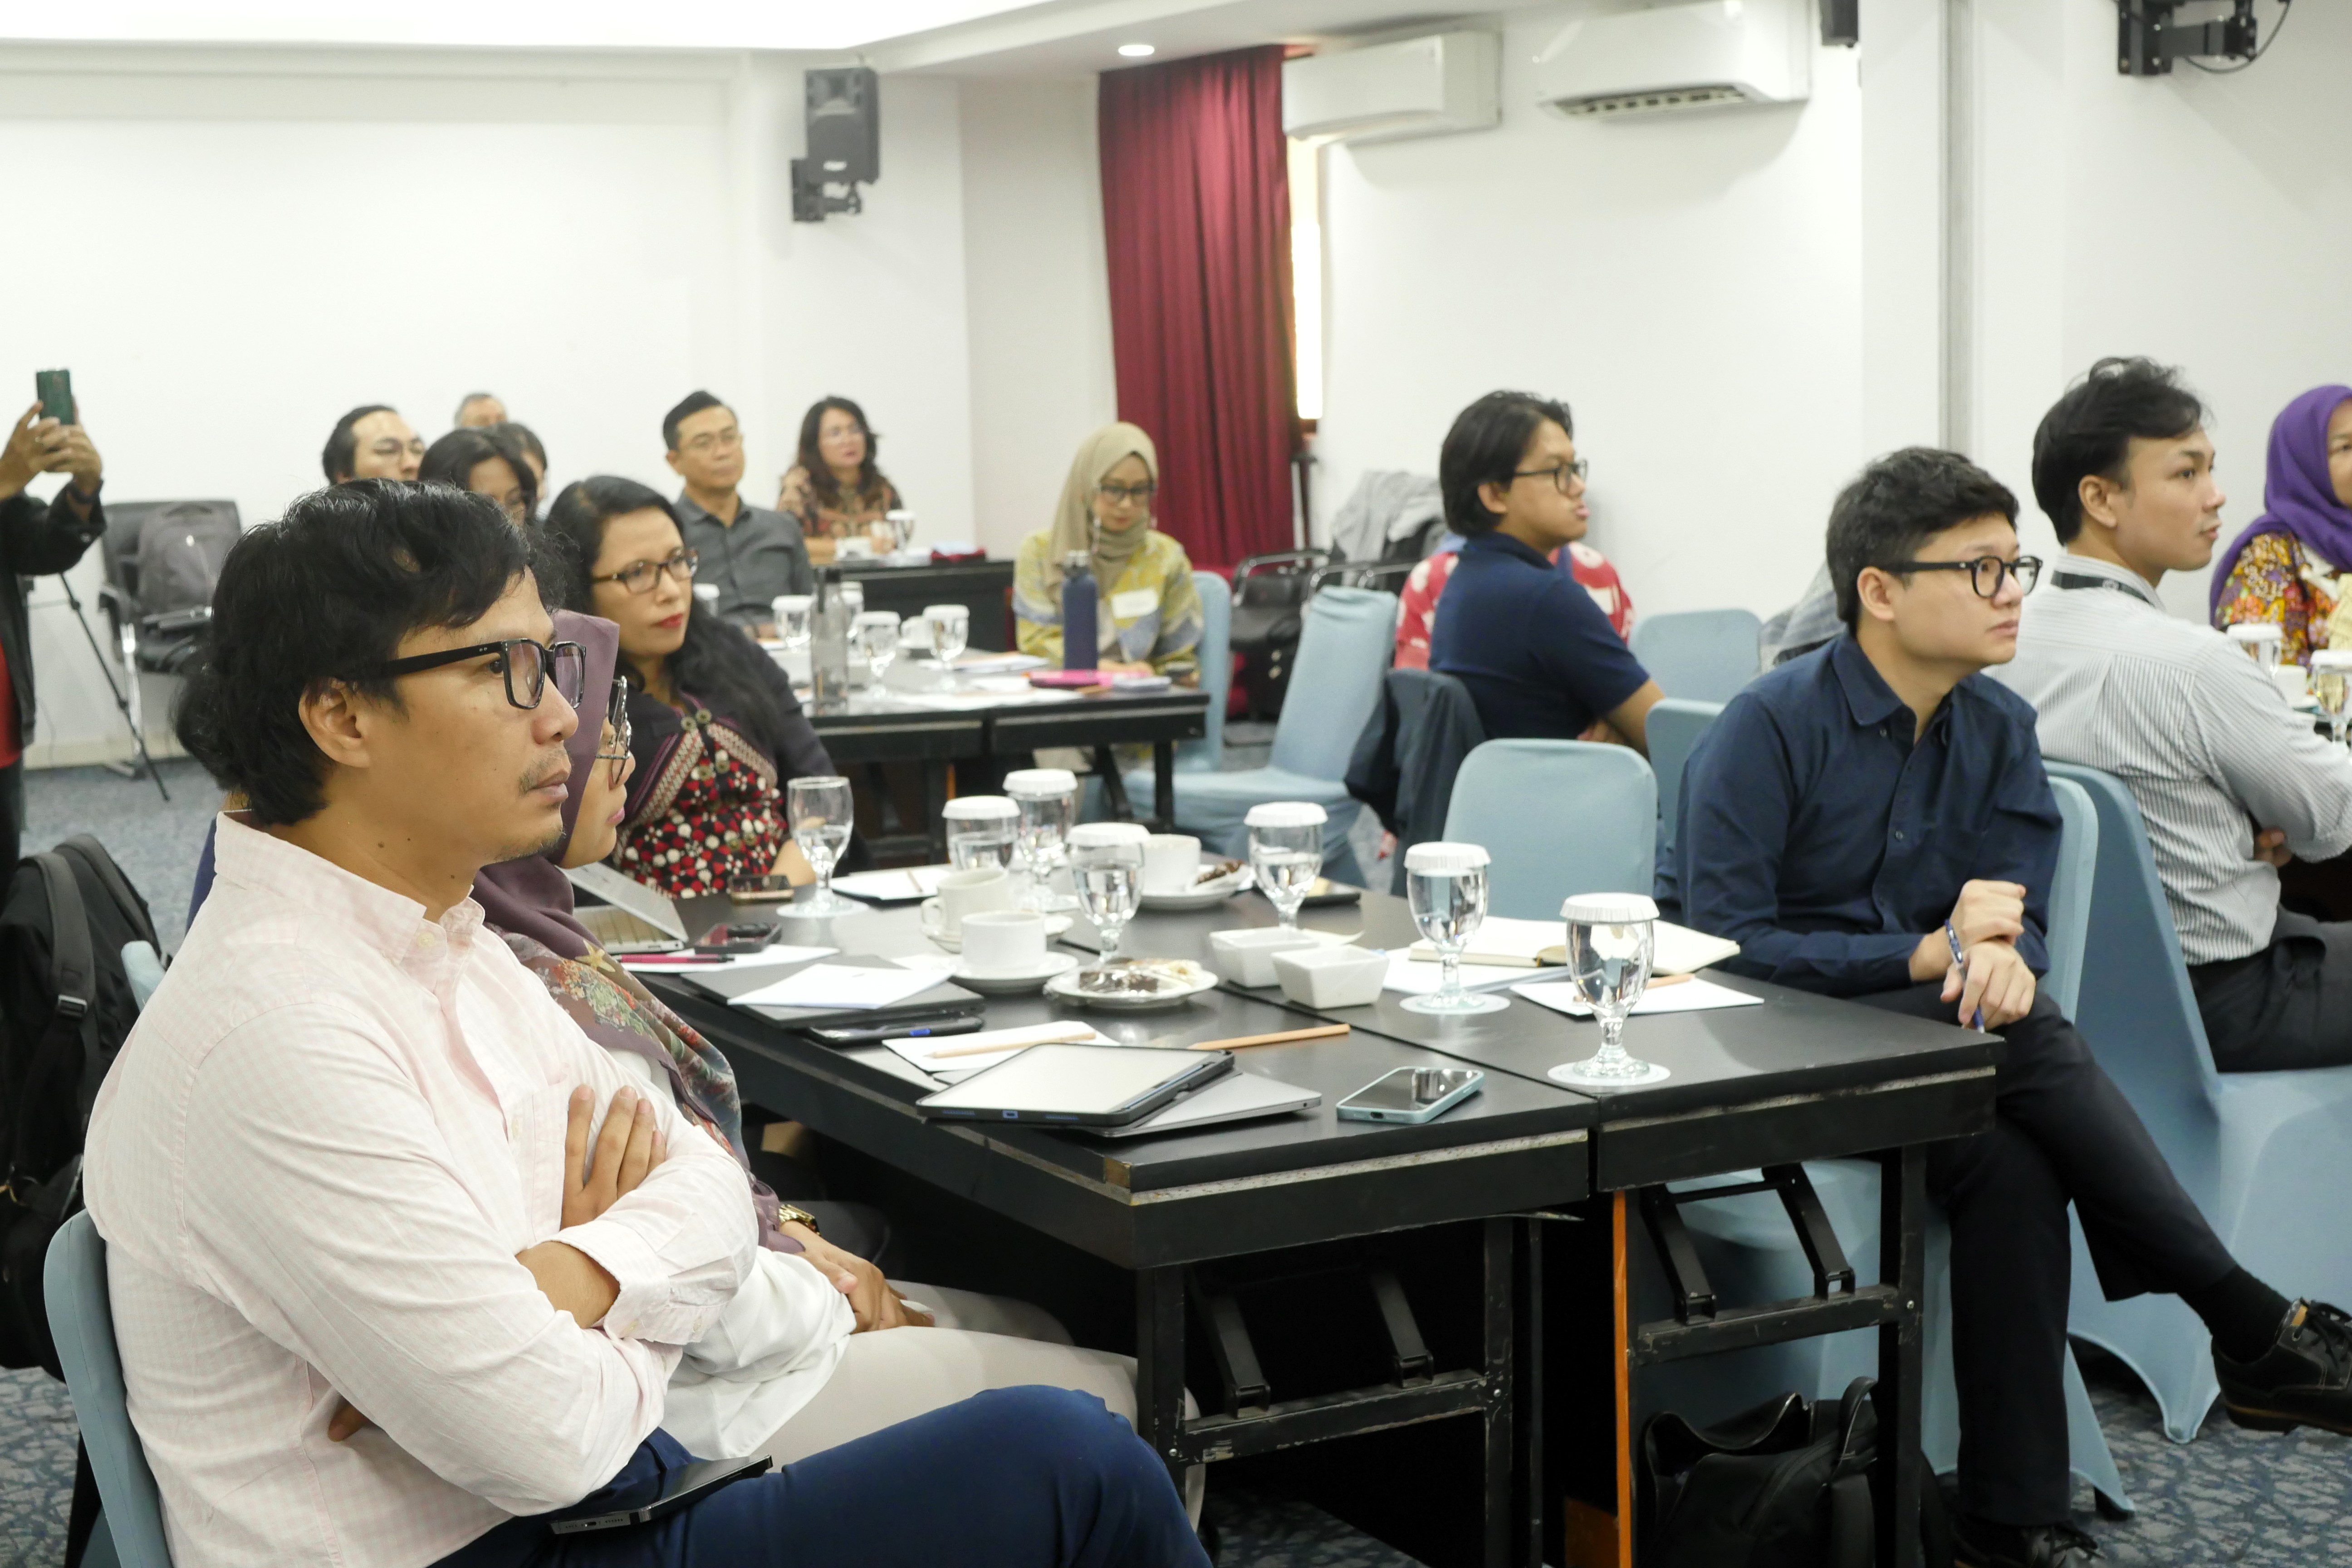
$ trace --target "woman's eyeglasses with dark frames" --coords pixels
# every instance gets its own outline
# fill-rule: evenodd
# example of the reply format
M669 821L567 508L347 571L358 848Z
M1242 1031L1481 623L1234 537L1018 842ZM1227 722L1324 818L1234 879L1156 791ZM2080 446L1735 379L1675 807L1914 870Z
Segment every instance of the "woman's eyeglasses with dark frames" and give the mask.
M617 582L631 595L643 595L652 591L660 574L667 571L677 583L691 583L698 562L698 551L682 548L661 562L638 561L618 572L591 578L592 583Z
M2021 595L2033 592L2043 563L2039 557L2022 556L2012 562L1997 557L1981 557L1970 561L1943 562L1906 561L1882 568L1891 573L1903 574L1916 572L1954 571L1969 573L1975 594L1989 600L2000 595L2005 578L2012 576L2018 581Z
M1097 486L1097 494L1112 501L1137 504L1148 503L1156 494L1156 482L1149 482L1140 486L1126 486L1106 483Z
M1513 478L1549 477L1552 479L1557 489L1564 494L1570 490L1571 479L1580 481L1585 480L1590 473L1590 460L1581 458L1547 468L1529 470L1514 470Z
M506 639L390 661L381 670L385 677L402 677L481 658L495 658L497 671L502 675L508 701L519 710L536 710L551 677L565 700L576 708L583 695L586 665L584 648L576 642L541 643L531 638Z

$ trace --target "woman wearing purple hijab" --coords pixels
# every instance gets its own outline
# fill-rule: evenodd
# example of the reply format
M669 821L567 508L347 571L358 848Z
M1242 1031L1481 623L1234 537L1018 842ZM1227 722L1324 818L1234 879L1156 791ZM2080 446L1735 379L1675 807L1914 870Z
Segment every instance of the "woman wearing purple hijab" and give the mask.
M2231 546L2214 572L2210 598L2212 624L2219 629L2235 624L2273 623L2284 626L2282 658L2307 667L2311 652L2331 647L2352 648L2352 386L2330 384L2311 389L2293 401L2275 419L2270 437L2263 512Z

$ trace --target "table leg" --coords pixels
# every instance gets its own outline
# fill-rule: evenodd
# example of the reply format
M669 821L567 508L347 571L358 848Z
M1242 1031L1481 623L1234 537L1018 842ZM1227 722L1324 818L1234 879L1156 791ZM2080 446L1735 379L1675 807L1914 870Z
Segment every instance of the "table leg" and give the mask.
M1512 1402L1517 1449L1518 1518L1522 1528L1517 1560L1531 1568L1541 1568L1547 1499L1544 1495L1544 1415L1546 1405L1542 1345L1544 1315L1541 1220L1516 1221L1518 1266L1516 1301L1517 1361Z
M943 811L948 796L948 779L950 764L944 761L933 759L923 762L925 811L931 858L936 863L944 863L948 858Z
M1882 1459L1891 1466L1885 1514L1882 1517L1879 1561L1892 1568L1921 1568L1918 1521L1920 1488L1928 1483L1921 1453L1921 1409L1923 1394L1922 1307L1924 1295L1925 1151L1914 1146L1882 1153L1881 1256L1883 1282L1897 1284L1906 1313L1902 1321L1880 1329L1877 1400Z
M1103 780L1107 802L1113 820L1122 822L1134 821L1134 813L1122 776L1118 768L1113 749L1107 744L1094 747L1094 761L1097 775Z
M1185 1467L1181 1441L1182 1422L1184 1363L1184 1296L1182 1266L1167 1266L1137 1272L1137 1389L1139 1434L1163 1460L1181 1492Z
M1175 833L1176 816L1174 806L1175 775L1175 742L1160 741L1154 744L1155 828L1160 833Z
M1484 1562L1491 1568L1508 1568L1517 1555L1516 1464L1518 1457L1514 1438L1515 1291L1514 1232L1517 1223L1506 1216L1483 1220L1485 1317L1484 1374L1486 1379L1485 1444Z

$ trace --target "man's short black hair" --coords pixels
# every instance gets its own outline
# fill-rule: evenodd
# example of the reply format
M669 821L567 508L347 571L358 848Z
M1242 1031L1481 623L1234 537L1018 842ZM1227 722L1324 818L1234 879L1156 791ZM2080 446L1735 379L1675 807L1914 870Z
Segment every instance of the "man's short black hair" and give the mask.
M355 468L357 444L355 426L359 421L375 413L398 411L387 405L366 405L352 409L336 423L322 451L322 467L328 484L340 483L351 478Z
M1467 536L1491 531L1501 520L1479 497L1480 485L1490 482L1508 488L1528 444L1543 422L1555 422L1572 438L1572 418L1566 404L1531 393L1497 391L1480 397L1459 413L1444 439L1440 454L1439 475L1445 522L1454 531Z
M279 521L251 529L232 547L217 582L205 650L191 666L175 721L179 740L223 787L247 795L258 826L283 826L305 820L321 808L327 760L310 739L298 710L303 696L323 682L338 679L380 700L398 700L393 682L380 674L404 637L421 627L463 627L485 616L529 564L525 537L488 498L442 485L362 479L299 497Z
M453 426L462 421L466 410L474 403L479 401L500 401L494 394L485 391L468 392L462 397L453 416Z
M697 390L682 400L665 416L662 427L667 451L678 451L678 428L685 419L709 408L726 406L721 400L707 390Z
M1906 447L1875 459L1843 489L1833 504L1827 534L1827 557L1840 616L1850 631L1857 626L1860 615L1858 576L1865 567L1886 570L1918 557L1918 552L1934 535L1977 518L1998 513L2014 526L2019 503L2010 489L1958 453L1926 447Z
M2095 474L2119 485L2127 483L2127 459L2132 438L2178 440L2203 426L2207 414L2201 401L2179 382L2178 370L2142 357L2110 357L2101 359L2049 409L2036 430L2032 450L2032 485L2037 502L2049 518L2062 544L2071 544L2082 527L2081 479Z

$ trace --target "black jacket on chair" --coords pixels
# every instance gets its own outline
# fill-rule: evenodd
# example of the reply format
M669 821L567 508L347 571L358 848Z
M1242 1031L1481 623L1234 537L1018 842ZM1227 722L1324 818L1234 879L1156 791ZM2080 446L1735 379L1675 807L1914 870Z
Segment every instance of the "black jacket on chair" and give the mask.
M77 518L69 505L42 502L21 491L0 501L0 573L6 576L5 590L0 590L0 655L5 657L18 721L17 743L29 747L34 732L35 687L30 649L26 595L26 578L62 573L71 569L106 529L101 501L92 499L89 519Z
M1414 844L1443 838L1454 780L1465 757L1486 740L1474 700L1466 687L1455 678L1428 669L1393 668L1384 677L1381 703L1360 735L1344 781L1351 795L1370 805L1397 840L1391 891L1401 896L1406 892L1405 851Z

